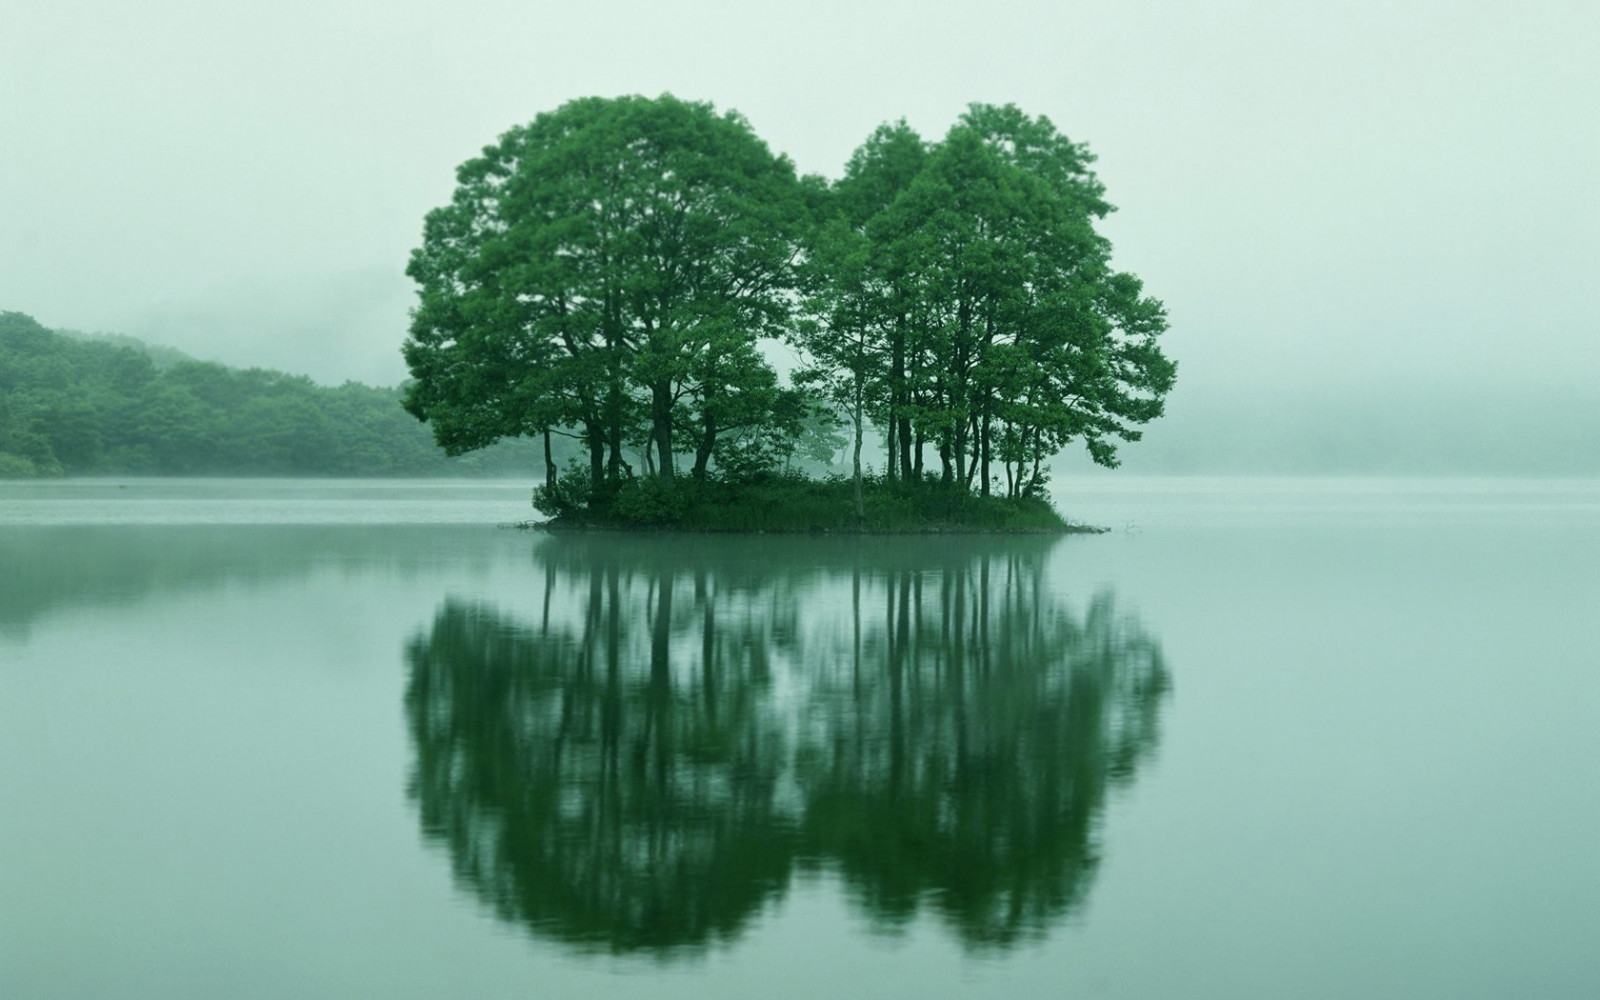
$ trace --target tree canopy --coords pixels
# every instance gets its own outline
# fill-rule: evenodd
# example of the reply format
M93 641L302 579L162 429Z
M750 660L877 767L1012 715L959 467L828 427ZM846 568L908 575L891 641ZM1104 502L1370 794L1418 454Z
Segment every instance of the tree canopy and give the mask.
M536 459L530 447L509 442L463 459L445 458L398 405L400 390L349 383L337 387L319 386L306 377L259 369L242 370L195 360L170 349L151 351L133 338L83 337L49 330L24 313L0 312L0 478L87 474L411 476L525 473Z
M584 440L594 483L633 475L629 448L643 444L649 470L669 481L675 476L679 451L694 453L694 471L703 476L713 457L784 414L800 417L756 347L758 339L780 335L788 319L790 274L807 225L805 203L791 163L772 154L740 116L668 97L652 99L577 100L511 131L459 169L455 198L427 216L423 245L413 254L408 272L421 286L405 356L416 378L405 403L418 417L433 422L439 442L453 452L473 449L505 435L567 433Z
M839 180L797 176L787 158L773 154L739 114L664 96L578 99L510 131L459 168L452 203L430 212L408 270L420 289L405 355L415 378L404 403L452 454L518 435L569 435L586 446L588 495L602 498L644 478L671 483L686 463L696 478L755 475L784 461L815 414L842 414L853 431L857 512L861 513L862 443L870 427L883 434L885 479L916 484L929 477L968 492L1022 497L1042 495L1050 457L1079 440L1097 464L1117 465L1117 442L1138 440L1139 426L1160 415L1177 368L1158 348L1166 312L1134 276L1112 268L1110 244L1094 227L1110 210L1087 148L1013 106L972 105L940 142L927 142L903 122L882 126L853 155ZM767 359L768 345L785 341L803 359L786 384ZM554 462L547 460L546 502L556 501Z

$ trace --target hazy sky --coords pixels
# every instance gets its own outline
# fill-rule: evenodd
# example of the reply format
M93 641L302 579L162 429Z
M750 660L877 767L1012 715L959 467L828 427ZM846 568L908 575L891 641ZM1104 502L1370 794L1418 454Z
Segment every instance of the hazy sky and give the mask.
M591 3L100 0L0 1L0 308L27 311L49 326L128 332L221 360L307 372L322 380L398 381L411 287L402 271L426 210L449 199L455 166L508 127L576 96L667 92L741 110L765 139L804 170L832 174L877 123L902 116L933 138L971 101L1014 102L1093 147L1116 214L1107 225L1120 266L1140 274L1172 314L1168 350L1181 363L1179 391L1219 392L1274 381L1327 387L1355 382L1582 386L1600 381L1600 2L1384 2L806 3L707 2Z

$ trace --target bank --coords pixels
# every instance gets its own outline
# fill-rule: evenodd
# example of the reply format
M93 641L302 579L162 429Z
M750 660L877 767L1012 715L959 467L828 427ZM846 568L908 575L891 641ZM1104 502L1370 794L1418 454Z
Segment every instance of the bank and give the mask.
M986 496L934 480L917 483L871 478L864 481L861 514L857 513L852 480L844 477L817 479L796 475L772 475L744 481L680 477L670 482L655 478L628 481L608 493L593 492L586 481L562 482L535 490L535 506L550 519L528 525L551 531L617 531L654 530L704 532L810 534L941 534L964 533L1023 534L1097 533L1106 529L1068 521L1043 496Z

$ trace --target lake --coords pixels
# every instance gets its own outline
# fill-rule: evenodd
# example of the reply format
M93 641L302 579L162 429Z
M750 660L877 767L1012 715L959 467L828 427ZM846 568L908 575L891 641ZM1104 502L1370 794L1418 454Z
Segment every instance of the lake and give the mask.
M496 527L533 516L522 483L114 480L0 484L0 997L31 998L450 996L1431 998L1600 997L1600 481L1145 479L1096 476L1056 484L1062 511L1113 531L1065 538L554 537Z

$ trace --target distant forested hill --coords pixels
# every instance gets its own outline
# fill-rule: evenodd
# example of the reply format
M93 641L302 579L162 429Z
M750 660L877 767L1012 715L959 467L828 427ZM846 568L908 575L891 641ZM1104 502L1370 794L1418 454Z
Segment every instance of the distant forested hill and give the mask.
M529 441L512 441L462 458L446 458L434 443L429 430L400 408L399 390L350 383L337 387L318 386L306 377L259 369L241 370L151 351L129 338L66 336L47 329L27 315L0 311L0 478L69 474L395 476L462 475L543 475L542 448Z
M130 348L148 355L158 370L163 370L185 362L193 362L198 360L175 348L147 343L129 335L100 332L88 332L59 328L55 328L52 332L77 340Z

